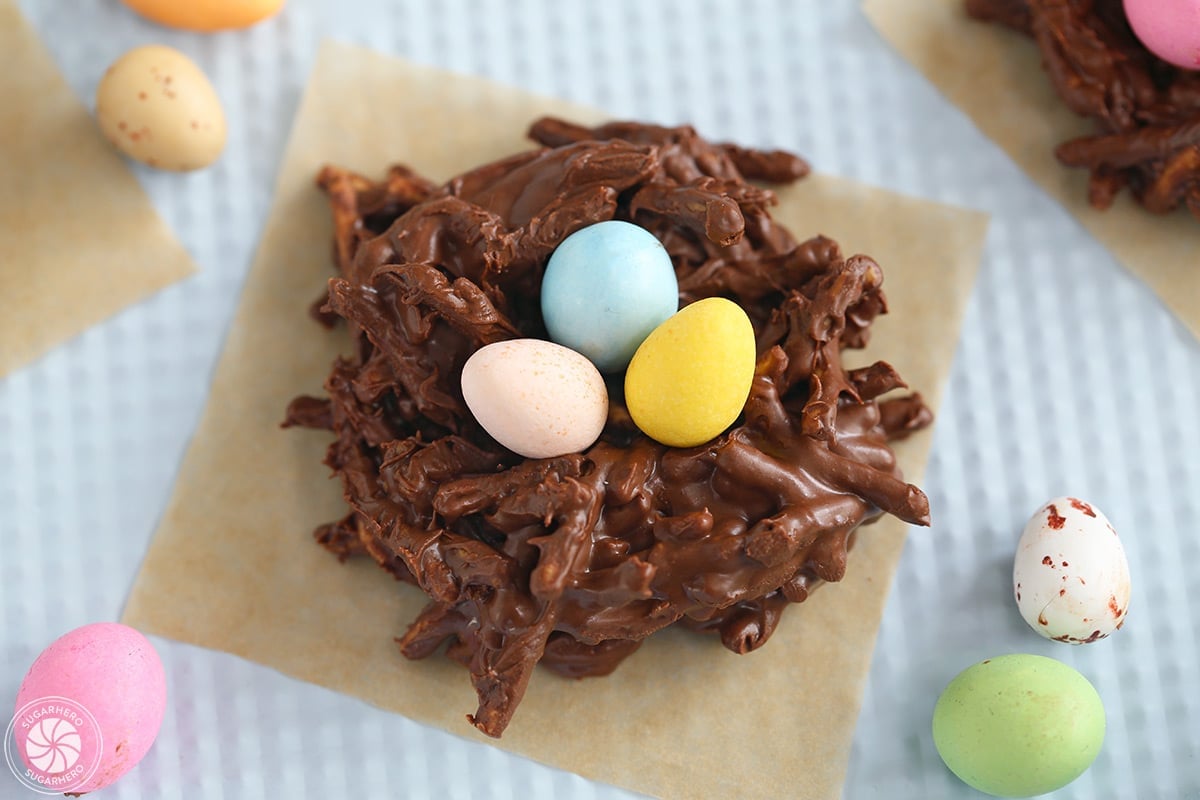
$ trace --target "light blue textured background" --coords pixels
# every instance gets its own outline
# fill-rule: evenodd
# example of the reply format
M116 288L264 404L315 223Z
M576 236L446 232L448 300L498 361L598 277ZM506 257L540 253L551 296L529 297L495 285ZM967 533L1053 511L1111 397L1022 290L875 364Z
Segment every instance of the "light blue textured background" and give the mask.
M933 749L928 723L937 693L959 669L991 655L1021 651L1051 655L1075 666L1094 682L1107 704L1109 735L1096 765L1057 798L1200 798L1200 534L1200 344L1067 215L879 39L852 0L752 2L416 2L292 0L281 17L247 31L207 36L164 30L134 17L115 0L21 0L74 89L89 102L106 65L131 46L159 41L189 53L215 81L231 121L228 149L216 168L186 177L136 169L154 202L202 267L201 274L91 330L0 384L0 699L14 697L24 671L48 641L79 624L117 617L204 401L210 376L268 207L280 153L319 39L324 34L602 108L620 117L692 122L710 136L798 151L823 170L994 214L985 261L969 309L926 480L936 523L911 535L884 618L844 792L847 798L981 798L946 772ZM111 798L627 798L631 795L472 743L222 654L156 639L167 668L172 700L160 740L142 765L100 796ZM1069 491L1104 509L1124 538L1135 582L1129 622L1117 636L1079 649L1045 641L1024 627L1010 597L1011 555L1024 520L1043 500ZM6 772L0 775L0 798L28 796Z

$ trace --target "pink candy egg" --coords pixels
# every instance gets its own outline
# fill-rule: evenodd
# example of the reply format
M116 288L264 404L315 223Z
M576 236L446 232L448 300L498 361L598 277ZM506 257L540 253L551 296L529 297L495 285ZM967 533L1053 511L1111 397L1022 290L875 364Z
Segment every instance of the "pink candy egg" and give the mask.
M606 384L597 369L584 355L552 342L534 339L515 339L488 344L472 354L463 367L461 381L464 400L480 425L501 445L530 459L550 458L583 451L596 441L603 429L608 413L608 398Z
M1124 6L1127 17L1136 35L1149 50L1162 59L1184 69L1200 70L1200 0L1124 0Z
M158 735L166 708L166 686L163 666L151 643L137 630L117 623L96 623L74 629L49 645L32 664L18 692L11 736L22 764L12 764L24 782L60 792L82 793L98 790L116 781L142 759Z

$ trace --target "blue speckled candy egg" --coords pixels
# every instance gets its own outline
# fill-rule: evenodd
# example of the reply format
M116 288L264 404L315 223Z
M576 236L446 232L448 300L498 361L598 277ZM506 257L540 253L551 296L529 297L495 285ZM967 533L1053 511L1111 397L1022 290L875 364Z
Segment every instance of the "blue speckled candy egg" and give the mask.
M551 255L542 281L541 308L547 330L552 340L586 356L603 372L615 372L624 369L643 340L678 309L678 286L671 260L663 245L648 231L631 223L613 220L593 224L568 236Z

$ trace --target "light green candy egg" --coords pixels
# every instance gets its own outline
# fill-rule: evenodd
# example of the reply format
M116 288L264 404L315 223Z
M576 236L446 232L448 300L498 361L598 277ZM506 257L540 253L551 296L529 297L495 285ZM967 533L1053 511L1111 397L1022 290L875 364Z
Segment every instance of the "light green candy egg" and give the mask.
M1036 655L1014 654L989 659L968 668L951 681L937 702L933 717L933 741L944 762L959 778L976 789L999 797L1030 797L1059 789L1079 777L1095 759L1102 745L1106 727L1104 710L1098 693L1083 675L1060 661Z

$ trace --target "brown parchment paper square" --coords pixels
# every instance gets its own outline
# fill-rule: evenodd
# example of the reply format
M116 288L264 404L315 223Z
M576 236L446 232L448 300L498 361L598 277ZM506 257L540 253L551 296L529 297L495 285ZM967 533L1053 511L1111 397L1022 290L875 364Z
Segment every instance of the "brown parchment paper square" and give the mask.
M68 87L32 28L26 23L12 0L0 0L0 300L0 377L32 361L56 345L131 304L195 271L194 263L157 214L150 201L122 159L105 140L87 110Z
M1071 112L1059 98L1042 68L1040 52L1031 38L997 25L978 22L966 16L963 0L864 0L864 11L879 32L983 132L1009 154L1036 183L1067 208L1127 269L1144 281L1198 338L1200 334L1200 225L1185 209L1162 217L1141 209L1125 191L1108 211L1095 210L1087 202L1087 170L1065 167L1056 160L1053 149L1064 140L1093 132L1092 122Z
M441 179L530 145L522 136L530 120L547 112L594 121L594 113L476 79L424 68L348 46L327 43L321 51L287 148L274 206L215 380L208 405L127 606L123 621L152 633L234 653L470 738L484 738L465 722L476 701L465 670L440 656L418 663L401 658L393 641L425 603L419 591L395 581L364 559L340 565L309 538L313 526L344 515L339 486L319 463L329 436L278 427L288 401L297 393L319 391L332 359L345 342L319 329L304 313L329 276L331 223L312 179L328 161L379 175L394 160ZM789 611L771 642L751 656L735 656L713 639L671 630L654 637L610 677L575 682L540 671L499 746L592 778L662 797L838 797L877 627L906 528L890 519L861 532L846 580ZM802 236L823 232L842 240L848 250L876 254L884 266L892 314L879 320L868 358L887 358L936 405L951 361L964 305L974 279L986 224L985 215L909 199L819 175L782 191L778 215ZM925 432L900 447L907 475L919 479L932 436Z

